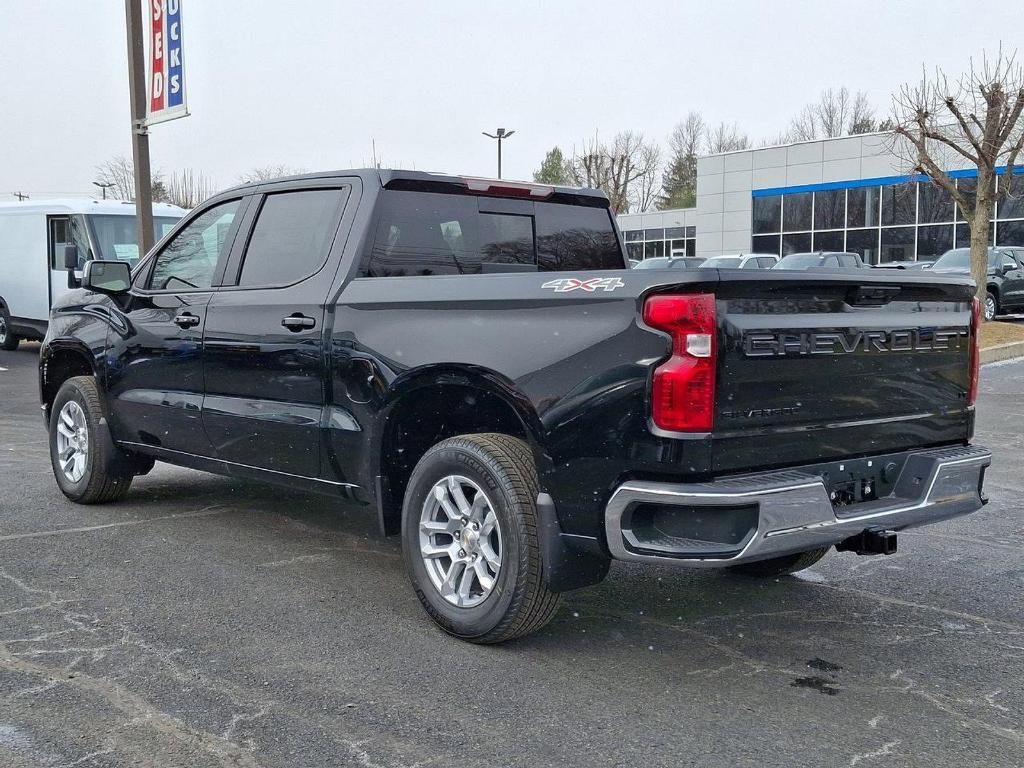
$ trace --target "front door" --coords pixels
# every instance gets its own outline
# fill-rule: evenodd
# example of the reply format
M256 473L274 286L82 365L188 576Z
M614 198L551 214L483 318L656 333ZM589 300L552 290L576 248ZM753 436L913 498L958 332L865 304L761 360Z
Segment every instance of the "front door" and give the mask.
M343 243L338 244L335 257L330 257L350 188L336 185L315 189L289 189L287 185L252 202L259 209L244 251L230 259L223 285L210 303L204 338L206 393L203 406L203 422L218 458L241 465L314 479L320 476L320 435L324 415L326 366L324 349L325 305Z
M135 283L124 306L124 313L112 327L109 336L108 392L111 399L111 426L116 440L180 453L208 456L213 452L202 425L201 412L204 384L202 352L204 328L216 274L222 271L237 227L241 204L241 199L220 203L198 213L135 278Z

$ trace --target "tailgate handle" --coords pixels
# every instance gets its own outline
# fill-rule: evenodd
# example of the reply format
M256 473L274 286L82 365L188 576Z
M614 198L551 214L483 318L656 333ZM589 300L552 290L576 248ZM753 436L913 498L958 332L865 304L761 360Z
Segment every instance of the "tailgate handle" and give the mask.
M849 304L857 306L881 306L895 299L901 291L900 286L861 286L850 292L848 299Z

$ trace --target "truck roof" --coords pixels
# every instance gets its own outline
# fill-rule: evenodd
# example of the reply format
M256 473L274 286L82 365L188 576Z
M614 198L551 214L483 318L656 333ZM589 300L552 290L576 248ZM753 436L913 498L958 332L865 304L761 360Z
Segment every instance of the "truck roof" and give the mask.
M22 201L0 202L0 216L4 215L24 213L59 213L82 214L135 215L135 203L115 200L97 200L86 198L68 198L30 199ZM177 206L161 203L153 203L153 212L154 216L183 216L187 211Z
M486 189L494 190L489 193L500 196L543 197L554 195L569 195L607 201L607 195L598 189L547 185L530 182L457 175L420 171L393 169L362 168L358 169L344 169L294 175L243 184L223 191L219 195L285 181L313 180L343 176L358 176L365 181L375 181L385 188L396 188L409 189L416 186L436 185L440 187L461 187L477 194L487 194ZM529 189L542 190L546 193L542 195L528 195Z

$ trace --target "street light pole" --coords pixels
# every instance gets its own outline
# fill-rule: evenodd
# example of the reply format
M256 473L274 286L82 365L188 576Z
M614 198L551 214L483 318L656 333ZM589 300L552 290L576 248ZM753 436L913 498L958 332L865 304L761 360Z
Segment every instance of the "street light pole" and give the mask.
M481 133L484 135L497 140L497 178L502 179L502 141L512 136L516 130L507 131L503 128L498 128L495 135L485 131Z
M94 181L92 184L102 189L102 199L105 200L107 199L107 189L113 187L115 183L109 182L102 182Z
M132 143L135 184L135 197L137 225L137 237L140 256L146 254L153 245L154 232L153 225L151 175L148 130L145 124L147 101L145 73L142 6L139 0L125 0L131 113Z

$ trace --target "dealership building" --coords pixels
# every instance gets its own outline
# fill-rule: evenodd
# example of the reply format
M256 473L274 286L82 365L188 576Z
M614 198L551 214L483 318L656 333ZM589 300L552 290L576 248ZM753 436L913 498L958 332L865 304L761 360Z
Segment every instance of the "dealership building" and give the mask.
M949 195L925 178L907 173L908 162L893 151L893 134L885 132L738 151L698 158L697 207L638 214L624 214L617 217L631 259L676 255L710 256L737 253L766 253L784 255L795 252L829 250L858 252L870 263L935 258L951 248L969 245L969 228ZM992 227L992 238L997 245L1024 245L1024 180L1017 180L1014 193L999 205ZM973 191L977 170L947 159L947 169L962 190Z

